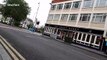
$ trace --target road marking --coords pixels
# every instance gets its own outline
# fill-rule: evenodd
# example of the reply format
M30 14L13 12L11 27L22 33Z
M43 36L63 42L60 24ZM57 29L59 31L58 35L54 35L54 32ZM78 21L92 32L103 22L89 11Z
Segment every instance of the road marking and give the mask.
M0 39L1 37L0 41L5 48L11 56L13 59L14 60L21 60L19 59L23 60L26 60L21 54L17 52L17 50L12 47L0 34Z

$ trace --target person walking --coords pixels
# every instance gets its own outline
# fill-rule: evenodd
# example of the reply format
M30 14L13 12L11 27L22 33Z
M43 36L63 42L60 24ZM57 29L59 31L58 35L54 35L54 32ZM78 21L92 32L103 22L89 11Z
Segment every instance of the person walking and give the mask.
M105 52L107 55L107 37L105 40Z
M103 50L106 55L107 53L107 36L104 40L103 46Z

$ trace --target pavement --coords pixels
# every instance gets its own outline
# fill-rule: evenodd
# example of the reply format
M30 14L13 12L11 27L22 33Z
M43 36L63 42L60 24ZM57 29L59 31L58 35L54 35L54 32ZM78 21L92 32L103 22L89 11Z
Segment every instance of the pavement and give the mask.
M12 60L10 56L8 54L4 48L1 44L0 42L0 60Z
M70 44L63 41L63 40L51 38L52 37L46 36L44 34L44 38L45 37L58 41L72 46L77 47L81 49L83 49L91 52L94 53L107 57L107 54L106 54L102 51L91 48L77 44L72 43Z
M84 49L77 45L77 46L72 44L70 45L66 43L64 43L58 40L53 39L49 37L47 37L37 33L31 33L29 32L28 34L27 30L25 33L25 30L17 29L18 28L8 27L8 28L4 25L0 25L1 26L0 29L0 35L1 35L16 49L20 54L26 58L26 60L107 60L107 57L99 54L94 53L88 50Z

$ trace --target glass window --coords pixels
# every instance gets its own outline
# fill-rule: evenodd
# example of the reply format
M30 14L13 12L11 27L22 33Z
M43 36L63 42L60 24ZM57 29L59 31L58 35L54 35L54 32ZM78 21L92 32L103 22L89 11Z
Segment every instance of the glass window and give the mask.
M74 39L78 39L77 38L78 33L76 32L75 31L74 38Z
M83 41L85 41L86 35L87 34L83 34L82 42Z
M68 16L68 14L62 14L61 19L62 20L67 20Z
M73 2L73 7L71 8L80 8L80 6L81 2L79 1L77 2Z
M48 19L48 20L52 20L54 15L53 14L49 14Z
M96 43L94 43L99 45L101 40L100 41L100 36L97 36Z
M53 21L54 20L59 20L60 14L55 14Z
M93 34L91 41L91 43L94 43L95 36Z
M55 10L56 6L57 5L52 5L51 8L51 10Z
M96 22L100 23L101 22L105 22L106 16L106 14L104 13L95 13L93 17L92 22Z
M58 10L62 9L63 5L64 4L58 4L57 7Z
M107 0L96 0L96 7L102 7L107 6Z
M71 8L71 4L73 3L65 3L64 9L70 9Z
M93 6L94 0L84 0L83 7L84 8L94 7Z
M79 40L81 40L82 33L80 33L78 39Z
M81 14L80 19L80 21L89 21L90 19L91 14Z
M86 41L87 42L89 42L90 38L90 35L88 35Z
M70 14L69 19L69 21L76 20L77 20L77 16L79 15L75 14Z

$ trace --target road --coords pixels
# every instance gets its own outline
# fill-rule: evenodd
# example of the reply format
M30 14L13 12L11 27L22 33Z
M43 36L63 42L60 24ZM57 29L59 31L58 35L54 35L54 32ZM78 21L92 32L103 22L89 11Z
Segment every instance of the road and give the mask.
M20 53L28 60L107 60L107 58L96 54L83 49L78 48L67 44L62 43L53 39L46 37L45 37L41 35L29 33L25 30L13 27L8 26L1 24L0 25L0 35L2 35L15 49Z

